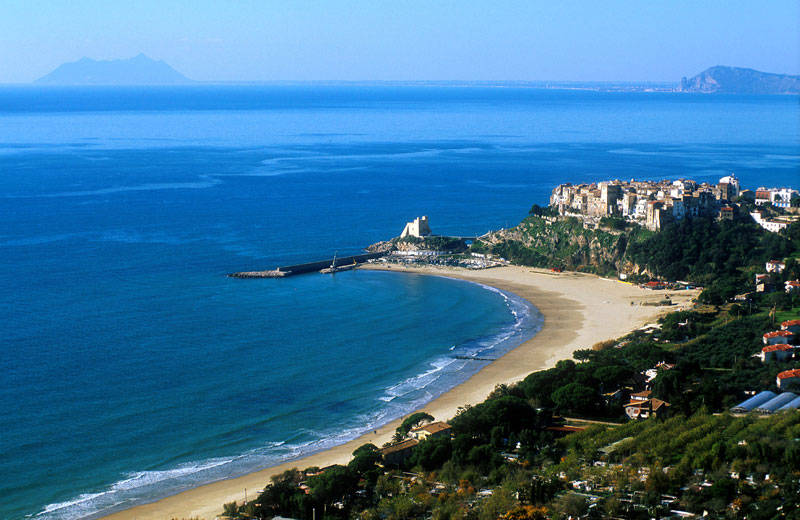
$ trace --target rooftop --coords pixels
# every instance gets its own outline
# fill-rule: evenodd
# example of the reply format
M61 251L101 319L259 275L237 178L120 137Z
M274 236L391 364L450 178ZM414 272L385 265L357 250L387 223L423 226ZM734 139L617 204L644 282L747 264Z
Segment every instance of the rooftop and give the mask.
M381 454L385 456L385 455L411 448L419 444L419 441L415 439L411 439L400 442L393 444L379 450Z
M796 378L800 378L800 369L791 369L778 373L776 378L781 379Z
M445 422L438 421L416 428L410 431L425 431L429 433L429 434L433 434L450 429L452 427Z
M794 348L790 345L786 344L775 344L773 345L769 345L762 348L762 352L767 353L767 352L782 351L792 350Z
M784 337L794 336L794 333L791 332L787 330L777 330L779 331L774 331L766 333L762 336L765 338L772 338L781 336Z

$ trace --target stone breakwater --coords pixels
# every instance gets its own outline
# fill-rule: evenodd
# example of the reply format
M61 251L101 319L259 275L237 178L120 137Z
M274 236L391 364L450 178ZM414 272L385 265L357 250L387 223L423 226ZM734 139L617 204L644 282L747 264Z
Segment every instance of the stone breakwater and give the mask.
M255 278L280 278L293 275L315 272L319 272L320 270L331 266L334 258L324 260L299 264L278 267L272 270L235 272L228 275L229 277L246 279ZM341 257L336 257L336 266L345 266L363 263L369 260L379 258L387 253L379 252L377 253L370 253Z

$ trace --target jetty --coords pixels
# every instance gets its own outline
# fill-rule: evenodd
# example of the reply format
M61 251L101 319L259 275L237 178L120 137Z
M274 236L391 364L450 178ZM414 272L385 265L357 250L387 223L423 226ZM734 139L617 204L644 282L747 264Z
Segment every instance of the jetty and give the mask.
M278 267L272 270L235 272L228 275L229 277L246 279L255 278L281 278L294 275L316 272L330 268L335 259L326 259L318 261ZM377 259L387 254L384 252L376 252L335 258L338 265L347 266L348 268L372 259Z

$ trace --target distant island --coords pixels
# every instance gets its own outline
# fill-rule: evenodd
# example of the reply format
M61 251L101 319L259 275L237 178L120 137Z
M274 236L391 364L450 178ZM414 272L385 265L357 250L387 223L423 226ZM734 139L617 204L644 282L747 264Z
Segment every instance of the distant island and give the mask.
M714 66L690 78L683 77L679 83L634 82L509 81L313 81L309 83L321 85L449 86L509 87L610 92L673 92L735 94L800 94L800 76L770 73L744 68L721 66ZM33 82L40 85L105 85L109 86L142 85L183 85L199 83L188 78L161 60L154 60L142 53L129 59L95 60L85 57L77 61L65 63ZM309 82L280 81L252 82L232 81L221 84L305 84Z
M116 86L131 85L187 85L195 82L183 75L162 60L153 60L142 53L130 59L106 60L94 60L86 57L74 62L64 63L48 74L35 81L36 84L45 85L112 85Z
M738 94L800 94L800 76L760 72L752 69L722 66L714 66L691 78L681 78L680 92Z

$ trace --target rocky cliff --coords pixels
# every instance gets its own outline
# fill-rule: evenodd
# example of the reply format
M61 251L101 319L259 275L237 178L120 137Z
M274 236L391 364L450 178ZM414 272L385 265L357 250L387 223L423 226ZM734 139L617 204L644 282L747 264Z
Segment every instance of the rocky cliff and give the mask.
M741 94L800 94L800 76L795 76L762 72L751 69L721 66L714 66L691 78L682 78L680 91L685 92L710 93Z
M626 256L627 245L632 241L638 240L648 232L637 226L621 229L604 228L586 229L581 221L575 218L553 217L528 217L516 227L494 233L472 246L475 252L489 252L503 257L516 263L538 267L585 271L606 274L621 272L629 274L647 274L644 269L628 260Z

